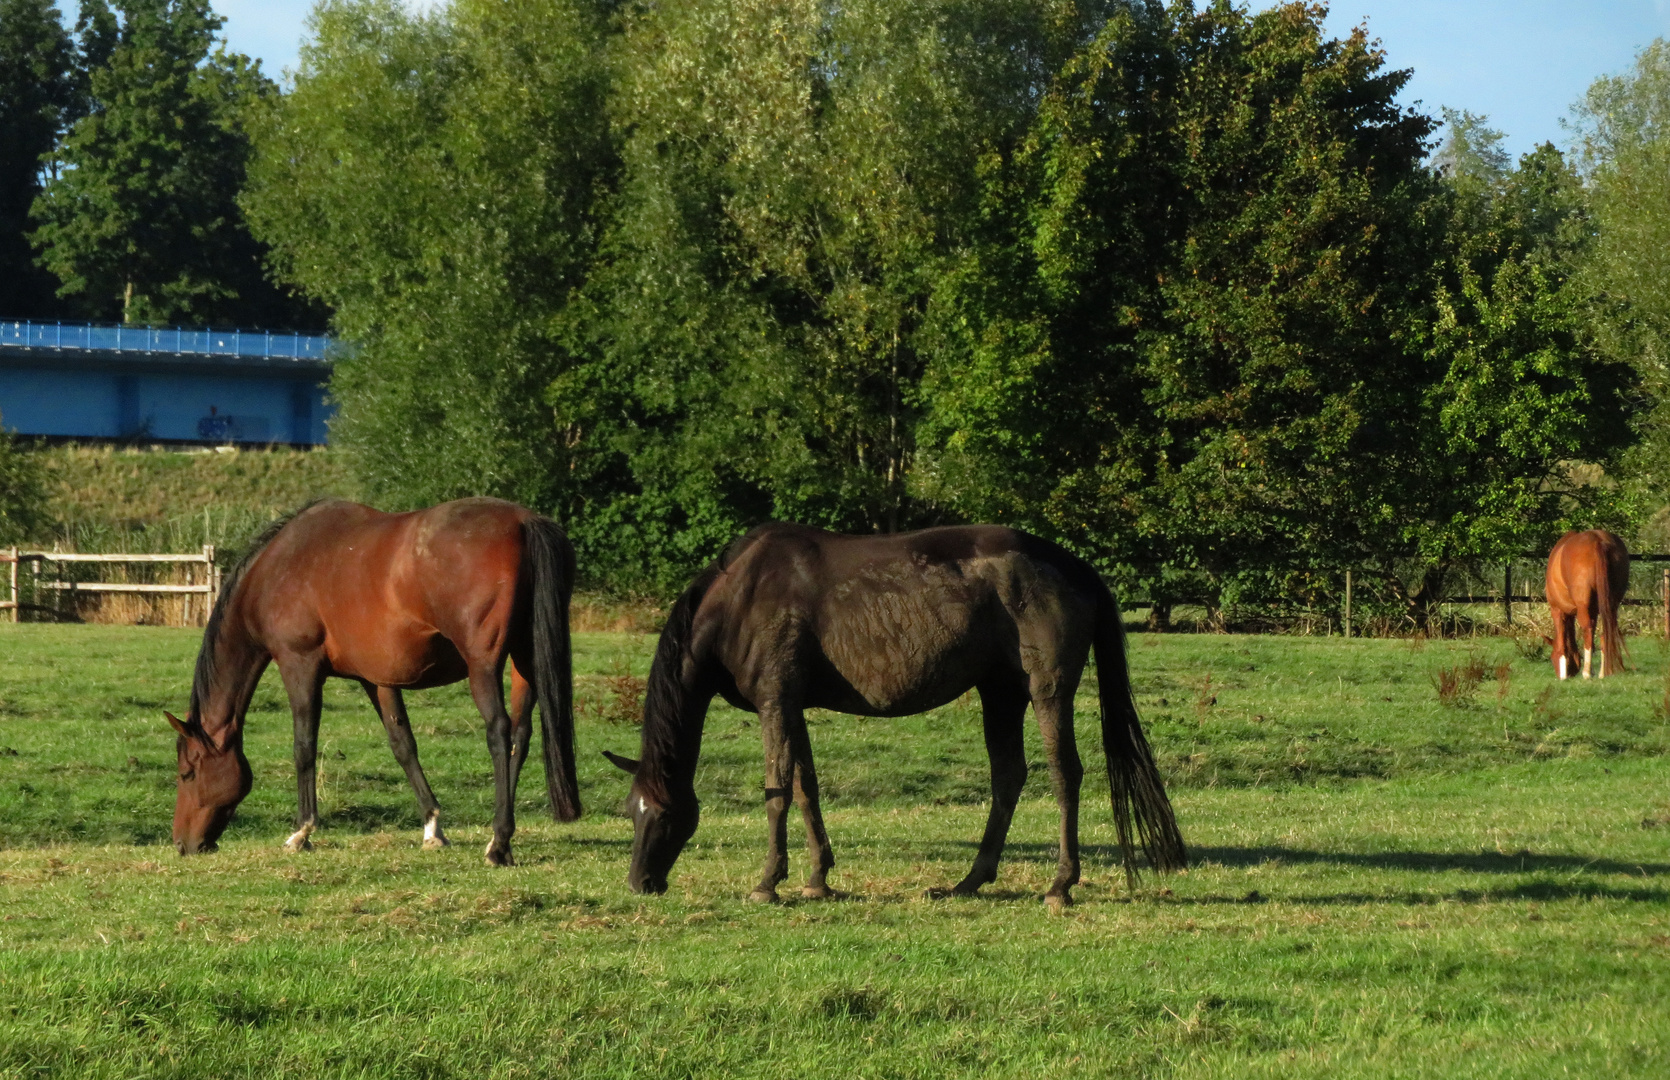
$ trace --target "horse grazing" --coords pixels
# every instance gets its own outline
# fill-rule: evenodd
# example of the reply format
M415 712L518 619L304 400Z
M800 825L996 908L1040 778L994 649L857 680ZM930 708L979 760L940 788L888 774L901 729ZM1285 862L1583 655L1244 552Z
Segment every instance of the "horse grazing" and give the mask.
M242 743L246 710L266 665L276 660L292 708L298 796L297 830L285 843L286 850L303 850L317 825L315 768L322 685L330 675L361 683L383 722L392 748L414 790L425 822L425 848L446 846L437 803L420 766L401 691L468 680L473 700L485 720L496 794L493 836L485 853L489 865L510 865L515 789L530 743L532 705L540 704L548 797L556 820L571 821L582 813L574 769L571 660L567 617L575 567L571 545L558 525L515 504L475 497L405 514L387 514L345 500L319 502L269 526L226 580L207 623L196 665L186 721L165 713L176 731L179 778L173 837L182 855L212 850L253 781ZM506 711L502 679L507 657L512 663L511 704Z
M1596 530L1567 533L1555 544L1549 558L1545 588L1554 626L1552 657L1557 676L1563 680L1578 663L1581 648L1581 677L1590 678L1596 620L1601 628L1600 647L1603 654L1601 677L1624 671L1624 645L1616 616L1629 582L1630 556L1622 540L1608 531Z
M972 687L980 693L993 796L987 826L971 871L953 891L968 896L996 878L997 865L1026 775L1022 724L1029 701L1040 727L1060 814L1059 869L1045 899L1055 906L1071 903L1070 888L1079 881L1078 802L1083 770L1074 740L1073 701L1086 660L1093 650L1098 667L1103 738L1117 830L1129 879L1135 881L1134 836L1159 871L1184 867L1186 851L1131 697L1118 604L1090 565L1052 543L1012 529L992 526L951 527L887 536L845 536L794 524L762 526L739 539L676 600L658 644L647 687L640 761L605 755L635 776L629 800L635 831L628 882L634 892L664 892L672 865L696 829L700 810L693 786L705 716L713 695L760 716L769 840L762 878L749 898L771 902L787 872L787 810L791 790L804 819L811 870L804 897L832 896L826 878L835 862L823 821L804 709L815 707L868 716L903 716L948 703Z

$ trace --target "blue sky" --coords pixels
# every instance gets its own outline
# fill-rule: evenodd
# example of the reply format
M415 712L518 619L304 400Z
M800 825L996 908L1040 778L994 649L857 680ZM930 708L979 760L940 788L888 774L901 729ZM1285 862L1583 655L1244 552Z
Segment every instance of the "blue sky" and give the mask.
M1670 36L1670 0L1335 0L1327 23L1331 32L1340 36L1365 19L1372 35L1381 39L1391 65L1416 72L1404 96L1435 115L1441 105L1486 114L1507 136L1506 148L1517 156L1543 141L1565 142L1560 122L1596 76L1626 71L1637 51L1655 37ZM232 48L261 58L270 75L294 66L310 0L217 0L215 7L227 19L225 33Z

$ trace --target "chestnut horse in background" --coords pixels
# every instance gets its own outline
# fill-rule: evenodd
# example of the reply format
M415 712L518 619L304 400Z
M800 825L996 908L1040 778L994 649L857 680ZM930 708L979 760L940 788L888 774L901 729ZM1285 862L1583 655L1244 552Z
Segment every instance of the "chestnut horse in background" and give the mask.
M340 499L316 503L270 525L228 576L206 624L185 721L165 713L176 731L179 778L173 837L182 855L212 850L253 781L242 738L246 711L267 663L276 661L292 708L298 797L297 831L285 843L286 850L303 850L317 825L315 766L323 682L330 675L359 681L379 713L393 750L414 789L425 824L425 848L445 846L436 802L419 763L401 691L469 680L471 696L484 719L495 784L495 816L485 859L491 865L510 865L515 789L530 743L533 705L540 705L548 797L557 821L575 820L581 811L574 766L571 661L567 615L575 568L572 548L560 527L517 504L474 497L411 513L389 514ZM510 709L506 709L502 676L507 658L513 667Z
M1555 545L1549 557L1546 582L1546 593L1554 625L1553 664L1560 679L1565 679L1580 662L1582 678L1590 678L1596 620L1601 628L1599 647L1604 655L1600 677L1623 672L1623 641L1616 616L1629 582L1630 556L1623 542L1612 533L1599 529L1565 534Z

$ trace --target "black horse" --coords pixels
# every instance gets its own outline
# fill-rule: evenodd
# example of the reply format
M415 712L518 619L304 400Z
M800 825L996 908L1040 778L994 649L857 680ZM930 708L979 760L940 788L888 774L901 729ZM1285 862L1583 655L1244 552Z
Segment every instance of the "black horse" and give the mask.
M812 706L867 716L905 716L947 703L973 687L981 696L993 796L987 827L972 869L954 891L966 895L992 881L1026 774L1022 721L1029 701L1039 724L1061 815L1059 869L1045 900L1065 906L1080 872L1077 819L1082 767L1074 739L1073 700L1085 662L1093 650L1098 666L1102 728L1115 822L1128 877L1135 884L1135 840L1158 871L1184 867L1185 849L1131 696L1118 604L1091 567L1059 546L1016 530L992 526L950 527L889 536L845 536L795 524L761 526L736 542L677 599L658 644L647 688L640 761L606 755L635 776L630 798L635 834L628 883L635 892L663 892L671 868L698 825L699 809L693 783L707 708L714 694L759 716L765 752L769 847L761 880L750 899L772 902L787 873L787 810L791 790L803 813L812 871L803 895L814 898L832 895L825 878L835 862L823 823L804 710Z

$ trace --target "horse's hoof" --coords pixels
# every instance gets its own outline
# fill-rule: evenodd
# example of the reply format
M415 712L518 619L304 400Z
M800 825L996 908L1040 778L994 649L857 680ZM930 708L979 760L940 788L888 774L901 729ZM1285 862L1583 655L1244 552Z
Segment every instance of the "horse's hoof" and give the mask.
M759 887L752 891L747 898L750 902L764 904L775 904L779 902L779 898L775 890Z
M1073 905L1073 901L1070 895L1065 893L1049 893L1044 898L1044 903L1051 913L1058 914L1064 913L1067 908Z
M500 849L490 842L485 852L485 861L488 866L497 867L509 867L515 864L509 847Z
M424 839L421 847L425 850L438 850L450 847L450 841L443 836L432 836Z
M299 832L290 837L283 845L285 852L292 854L313 850L308 834L304 832Z
M839 892L827 886L809 886L802 887L801 894L803 898L811 900L836 900L844 898L845 894Z

